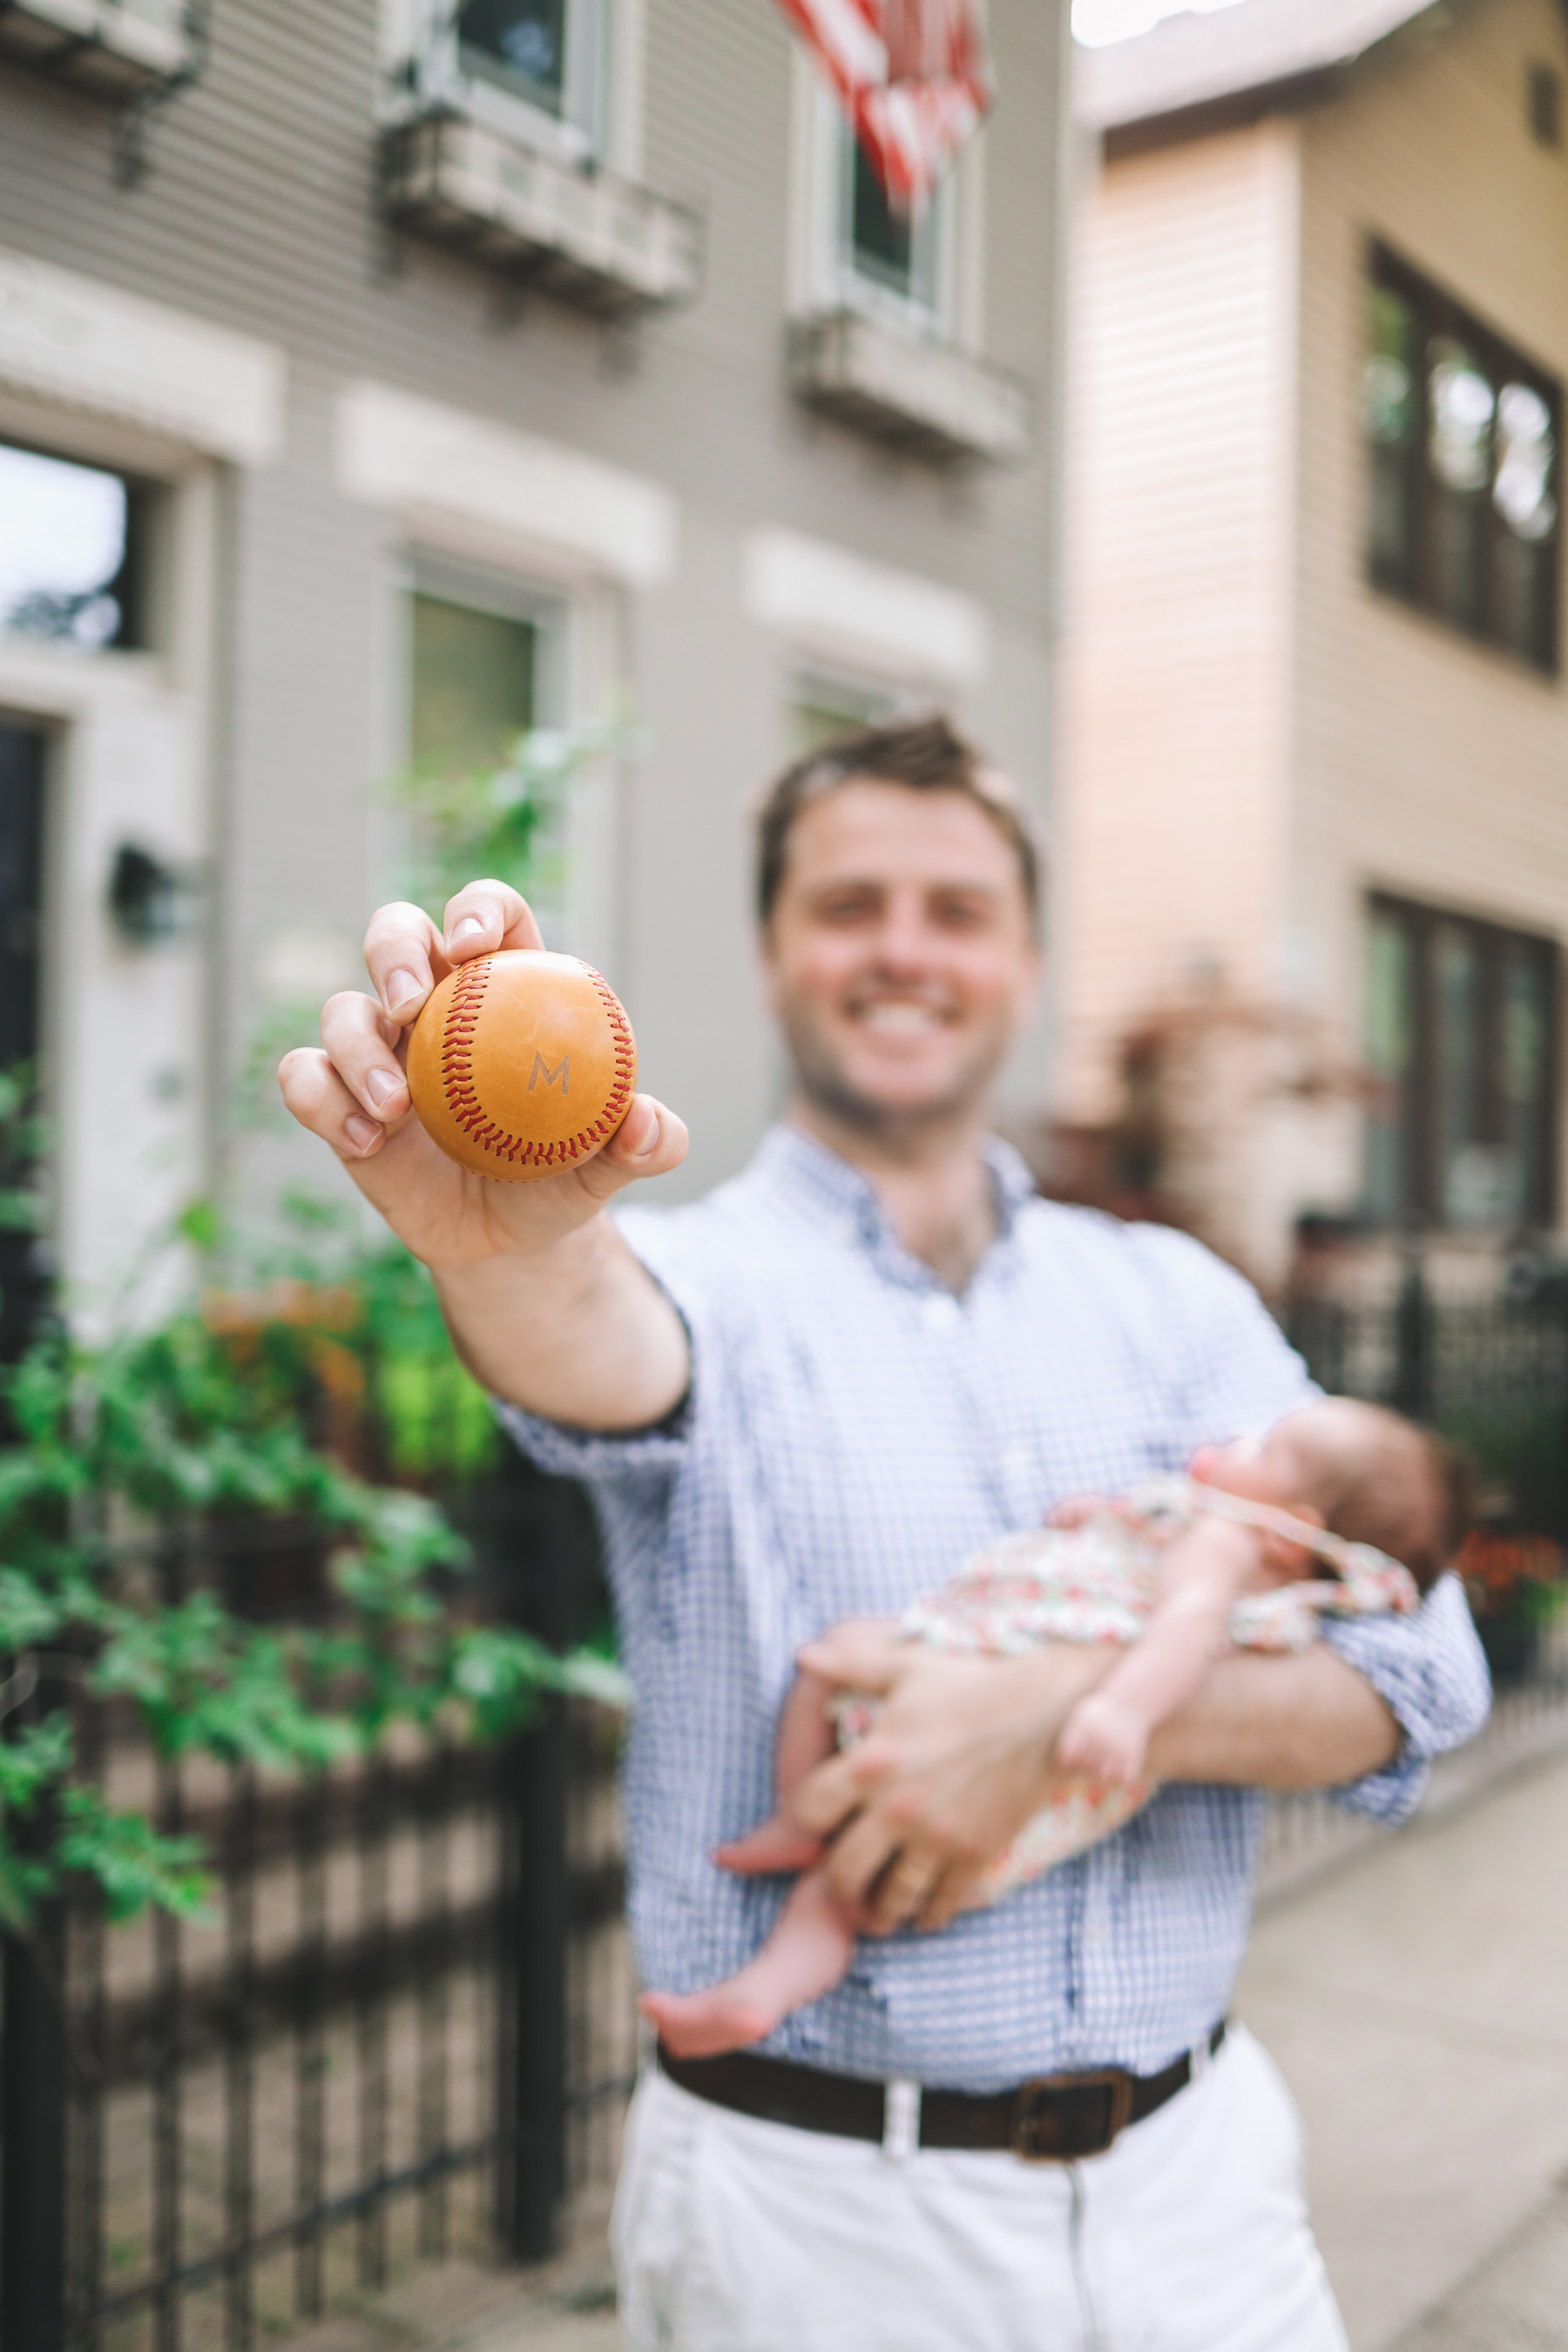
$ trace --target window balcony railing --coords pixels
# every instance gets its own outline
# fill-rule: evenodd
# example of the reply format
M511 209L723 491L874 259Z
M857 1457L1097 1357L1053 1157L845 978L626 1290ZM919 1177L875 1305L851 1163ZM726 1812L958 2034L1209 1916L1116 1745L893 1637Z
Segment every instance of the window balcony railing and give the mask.
M436 114L390 131L384 153L383 200L391 217L413 230L456 246L581 308L605 316L689 301L700 288L702 226L695 214L607 172L589 172L513 142L476 121Z
M0 0L0 54L120 103L190 79L200 65L206 14L205 0Z
M884 441L937 461L979 459L994 463L1017 463L1028 456L1033 444L1031 404L1026 387L1009 375L956 347L905 334L846 309L800 321L793 332L790 352L790 383L800 399Z

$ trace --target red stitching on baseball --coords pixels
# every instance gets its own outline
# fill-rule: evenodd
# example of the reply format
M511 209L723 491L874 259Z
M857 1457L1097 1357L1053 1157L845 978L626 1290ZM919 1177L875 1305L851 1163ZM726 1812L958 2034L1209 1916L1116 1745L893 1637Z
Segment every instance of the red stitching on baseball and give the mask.
M515 1137L488 1117L479 1098L472 1066L473 1045L492 959L484 957L466 965L448 1007L443 1035L441 1067L448 1108L457 1125L485 1150L525 1166L574 1160L615 1131L629 1105L634 1040L621 1006L601 973L585 964L579 966L596 989L611 1027L616 1078L599 1121L568 1140L543 1146Z

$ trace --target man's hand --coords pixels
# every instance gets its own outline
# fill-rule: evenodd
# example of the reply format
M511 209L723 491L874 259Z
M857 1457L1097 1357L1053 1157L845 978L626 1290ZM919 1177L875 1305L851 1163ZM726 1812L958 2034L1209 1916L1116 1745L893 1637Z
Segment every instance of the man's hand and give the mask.
M1116 1647L1051 1645L1018 1657L961 1657L899 1641L890 1632L841 1626L801 1653L801 1664L834 1684L883 1698L882 1717L863 1743L816 1769L795 1792L790 1815L808 1832L832 1841L824 1866L839 1899L859 1911L868 1932L888 1932L906 1921L938 1928L964 1907L987 1866L1001 1854L1068 1774L1054 1751L1067 1719L1124 1655ZM1370 1683L1323 1643L1292 1656L1237 1655L1215 1662L1198 1695L1157 1728L1147 1748L1148 1778L1281 1788L1326 1788L1353 1781L1389 1764L1400 1748L1399 1725Z
M278 1072L285 1103L299 1122L326 1141L395 1233L435 1273L455 1340L477 1374L500 1393L558 1418L594 1427L632 1427L658 1420L678 1402L690 1375L685 1333L672 1307L598 1213L629 1182L671 1171L686 1156L685 1126L652 1097L637 1096L613 1139L586 1166L531 1184L499 1183L465 1171L438 1150L413 1115L405 1073L407 1034L437 982L461 962L505 949L540 949L542 938L524 899L500 881L469 883L447 906L444 933L416 906L399 902L379 909L366 933L363 957L376 994L342 993L329 1000L321 1017L322 1049L290 1052Z
M1046 1801L1052 1785L1051 1748L1070 1709L1118 1659L1116 1650L1053 1645L1016 1658L962 1657L900 1642L889 1632L838 1627L801 1654L801 1665L837 1685L880 1697L884 1707L876 1727L853 1749L821 1765L803 1781L791 1801L791 1816L807 1832L834 1840L824 1865L834 1891L878 1933L911 1920L928 1928L942 1926L963 1908L984 1871Z
M532 913L518 893L497 881L470 883L447 904L444 934L413 904L382 907L369 924L363 951L376 994L342 993L329 1000L321 1017L322 1050L296 1049L283 1059L279 1075L285 1103L299 1122L331 1144L360 1188L416 1255L438 1273L461 1268L499 1255L544 1248L585 1223L627 1182L675 1168L685 1156L686 1132L680 1122L648 1097L637 1096L616 1136L587 1166L530 1185L494 1182L464 1171L437 1150L413 1115L405 1072L408 1032L438 981L465 961L502 950L542 948L542 940Z

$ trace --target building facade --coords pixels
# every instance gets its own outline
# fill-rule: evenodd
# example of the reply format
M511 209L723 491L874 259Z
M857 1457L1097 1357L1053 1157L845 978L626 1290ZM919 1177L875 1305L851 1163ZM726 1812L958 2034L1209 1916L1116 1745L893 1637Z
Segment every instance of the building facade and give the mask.
M1165 1105L1178 1205L1266 1280L1283 1277L1298 1219L1321 1212L1376 1235L1417 1229L1467 1247L1551 1234L1562 1225L1561 952L1568 915L1568 708L1561 636L1562 385L1568 373L1568 21L1553 0L1477 0L1436 8L1358 0L1305 12L1282 0L1246 1L1084 58L1079 102L1095 149L1076 232L1063 777L1063 1106L1079 1123L1110 1119L1130 1064L1162 1038L1179 1105Z
M746 800L777 762L837 719L937 702L952 708L1044 799L1054 724L1056 401L1067 8L1057 0L994 0L989 18L1000 103L921 223L889 216L816 74L768 0L18 0L0 16L0 774L8 1059L42 1053L58 1121L59 1257L80 1297L97 1297L148 1232L212 1177L247 1043L332 988L364 983L356 947L366 912L396 883L401 835L382 788L412 767L438 776L495 762L519 729L616 721L614 747L576 774L552 823L547 931L606 969L635 1018L646 1077L692 1125L688 1192L738 1167L776 1103L779 1080L751 978ZM1037 1040L1016 1082L1042 1084Z

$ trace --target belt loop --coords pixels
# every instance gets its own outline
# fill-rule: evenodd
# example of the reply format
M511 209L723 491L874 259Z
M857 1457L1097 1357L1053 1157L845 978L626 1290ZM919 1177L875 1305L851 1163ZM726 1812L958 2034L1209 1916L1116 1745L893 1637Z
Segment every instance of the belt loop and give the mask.
M1212 2063L1211 2036L1205 2036L1194 2045L1189 2054L1189 2084L1195 2086L1206 2074Z
M891 2078L884 2085L884 2124L881 2150L889 2162L904 2163L919 2149L922 2086L916 2081L907 2078Z

